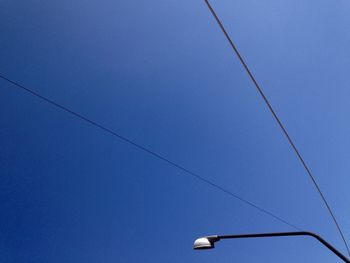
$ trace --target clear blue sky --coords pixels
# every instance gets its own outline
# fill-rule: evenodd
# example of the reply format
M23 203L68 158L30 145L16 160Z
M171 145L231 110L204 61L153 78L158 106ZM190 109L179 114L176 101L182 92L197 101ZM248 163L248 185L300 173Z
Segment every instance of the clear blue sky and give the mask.
M306 230L317 232L344 252L344 246L316 191L226 41L202 0L111 1L107 0L69 1L24 1L2 0L0 11L0 72L10 78L73 110L86 116L155 151ZM115 262L289 262L340 262L311 238L300 238L221 242L215 250L202 252L192 251L192 240L201 235L294 230L279 222L145 153L1 80L0 85L0 262L66 263ZM349 196L350 147L349 132L350 2L346 0L212 1L213 5L311 168L343 228L346 238L350 241Z

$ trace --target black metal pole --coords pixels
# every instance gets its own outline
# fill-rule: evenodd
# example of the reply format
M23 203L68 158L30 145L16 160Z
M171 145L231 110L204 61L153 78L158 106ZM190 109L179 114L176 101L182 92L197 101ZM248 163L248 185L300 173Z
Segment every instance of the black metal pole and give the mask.
M295 236L310 236L316 239L340 258L346 263L350 263L350 260L340 252L334 247L319 236L311 232L305 232L301 231L299 232L286 232L268 233L252 234L232 235L228 235L218 236L218 239L230 239L249 238L270 237Z

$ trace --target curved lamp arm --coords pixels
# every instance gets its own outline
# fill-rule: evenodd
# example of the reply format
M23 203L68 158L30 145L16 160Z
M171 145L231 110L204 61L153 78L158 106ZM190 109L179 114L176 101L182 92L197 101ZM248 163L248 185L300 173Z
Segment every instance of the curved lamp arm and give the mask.
M230 235L225 235L219 236L217 235L213 236L209 236L197 239L194 244L194 249L206 249L215 248L214 243L220 240L225 239L232 239L247 238L270 237L294 236L310 236L316 239L346 263L350 263L350 260L341 253L334 247L318 235L315 234L311 232L307 232L301 231L299 232L286 232L268 233L252 234Z

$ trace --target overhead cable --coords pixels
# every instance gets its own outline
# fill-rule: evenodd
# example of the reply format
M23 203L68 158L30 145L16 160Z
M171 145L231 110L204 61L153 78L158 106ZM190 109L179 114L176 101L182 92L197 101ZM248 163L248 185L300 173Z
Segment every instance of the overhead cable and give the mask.
M258 92L264 101L269 110L278 124L289 143L294 152L301 163L316 189L319 194L331 217L343 241L349 255L350 257L350 250L342 230L329 204L319 186L313 174L303 158L289 134L279 118L273 108L266 96L241 55L233 41L227 32L220 19L211 5L208 0L204 0L206 4L229 43L245 70L249 77L252 81Z
M188 169L183 166L178 164L162 155L142 145L99 123L81 114L76 112L61 104L56 102L21 84L8 78L0 73L0 78L12 84L16 87L34 96L63 111L72 115L81 120L88 123L129 144L161 160L193 177L214 188L248 205L273 218L295 229L300 230L300 228L292 224L280 217L271 212L236 194L230 191L194 172Z

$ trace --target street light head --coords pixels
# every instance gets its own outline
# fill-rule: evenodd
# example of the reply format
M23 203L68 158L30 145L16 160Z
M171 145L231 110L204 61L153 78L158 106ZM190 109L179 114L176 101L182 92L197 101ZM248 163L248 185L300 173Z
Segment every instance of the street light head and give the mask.
M216 236L209 236L196 239L194 243L194 247L193 248L197 250L200 249L210 249L215 248L214 243L220 240L218 236L214 235Z

